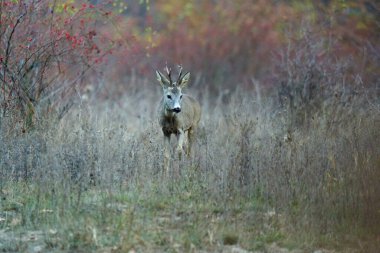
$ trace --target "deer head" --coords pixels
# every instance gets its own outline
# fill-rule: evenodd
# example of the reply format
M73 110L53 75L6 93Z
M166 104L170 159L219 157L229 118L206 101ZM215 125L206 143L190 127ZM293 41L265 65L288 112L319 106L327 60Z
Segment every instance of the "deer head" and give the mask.
M190 76L189 72L183 75L181 66L179 66L179 74L177 80L175 81L172 80L171 71L167 66L166 71L167 76L163 75L160 71L156 71L156 76L163 89L164 97L163 96L165 110L177 113L181 112L181 104L183 95L182 90L187 84L189 80Z

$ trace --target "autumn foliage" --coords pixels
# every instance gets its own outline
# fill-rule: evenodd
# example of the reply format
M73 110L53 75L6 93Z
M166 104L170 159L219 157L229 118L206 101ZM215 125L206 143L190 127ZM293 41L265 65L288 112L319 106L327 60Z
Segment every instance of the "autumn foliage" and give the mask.
M136 11L140 15L133 15L133 9L125 19L121 19L119 24L126 26L122 30L125 36L133 34L135 43L126 45L120 55L123 63L119 72L126 76L133 69L144 75L151 75L152 69L161 67L167 62L173 64L182 64L191 68L210 89L217 90L221 87L233 88L237 86L252 87L251 77L259 79L267 86L275 86L278 81L273 79L274 67L281 59L281 54L288 49L289 45L301 44L308 40L309 44L324 43L317 53L317 60L334 59L338 62L346 62L350 64L351 74L358 69L364 81L373 82L378 74L379 60L379 45L379 33L374 32L380 27L378 21L379 7L374 3L363 1L259 1L254 2L241 0L233 1L184 1L170 0L168 1L153 1L146 12ZM294 57L294 53L288 56Z
M379 5L366 1L247 1L243 0L229 1L164 0L152 1L76 1L72 0L40 1L2 1L0 5L0 34L1 38L0 57L1 105L4 114L16 110L31 120L36 117L36 106L45 101L44 109L60 104L62 114L77 97L81 97L83 87L100 85L110 88L100 92L103 98L123 94L127 88L136 84L128 81L128 77L135 75L142 79L152 79L154 69L162 68L166 64L181 64L193 73L193 87L202 87L216 94L222 89L234 89L238 87L250 90L254 88L252 80L258 80L264 90L276 89L289 77L283 63L307 57L312 52L314 62L323 68L321 72L332 72L338 65L343 66L348 79L361 81L349 81L353 85L373 86L377 82L379 73L379 33L375 32L379 27Z
M108 15L103 6L84 3L80 4L73 1L0 1L0 60L1 108L4 115L11 113L18 114L27 121L26 125L31 126L36 119L36 111L41 109L42 104L56 104L61 102L65 105L75 91L80 91L80 87L84 80L90 76L89 71L93 74L96 68L113 47L112 42L97 32L96 23L106 19Z

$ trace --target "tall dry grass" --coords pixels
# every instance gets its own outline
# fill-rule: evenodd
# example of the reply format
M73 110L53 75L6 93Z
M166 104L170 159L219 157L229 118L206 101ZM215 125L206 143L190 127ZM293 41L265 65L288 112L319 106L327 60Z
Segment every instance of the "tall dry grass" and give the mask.
M119 189L126 190L132 186L148 192L151 185L159 181L162 188L170 191L179 182L194 180L198 182L204 198L224 200L238 196L257 200L280 214L287 213L296 226L310 225L325 232L333 232L337 227L362 225L375 229L379 227L380 193L379 177L380 149L378 149L380 120L377 101L369 102L364 94L355 95L350 98L333 96L328 100L323 101L315 111L306 113L304 107L295 113L279 105L276 98L267 98L258 105L256 93L238 91L225 95L229 103L224 103L222 98L214 100L215 106L209 106L209 101L214 99L211 95L203 94L203 115L192 158L181 161L174 159L171 173L167 176L163 173L162 148L162 133L155 119L156 104L151 104L152 100L159 100L160 90L145 86L143 90L127 95L117 102L91 103L83 104L72 110L60 121L51 118L29 133L13 132L7 129L5 118L2 123L0 156L1 186L13 181L25 181L39 185L42 191L50 192L54 189L79 192L95 187L112 190ZM295 119L300 113L303 119ZM341 102L349 98L350 103Z

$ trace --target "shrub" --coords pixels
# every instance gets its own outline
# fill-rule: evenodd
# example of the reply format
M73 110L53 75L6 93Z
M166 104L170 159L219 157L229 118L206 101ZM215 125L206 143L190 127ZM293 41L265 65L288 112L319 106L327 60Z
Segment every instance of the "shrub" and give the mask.
M82 4L71 1L1 1L0 12L1 19L0 24L0 76L1 92L0 97L2 118L6 115L13 115L16 122L21 119L24 130L33 126L37 118L40 117L42 104L45 110L51 109L51 105L63 101L67 104L69 94L80 92L82 86L86 85L85 79L94 74L95 66L102 62L105 56L113 46L106 38L97 32L96 23L108 15L103 5Z

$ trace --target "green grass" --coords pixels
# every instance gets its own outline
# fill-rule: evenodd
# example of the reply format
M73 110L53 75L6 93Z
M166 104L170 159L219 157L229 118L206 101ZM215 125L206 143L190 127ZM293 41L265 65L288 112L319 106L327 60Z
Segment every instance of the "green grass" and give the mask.
M46 185L43 193L38 185L17 182L9 183L3 186L3 198L0 205L0 215L3 219L0 224L0 251L21 251L32 252L37 249L54 252L126 252L133 250L140 252L194 252L194 250L203 250L207 252L214 252L230 245L234 245L252 251L265 251L266 247L274 243L288 249L306 249L330 247L344 251L348 248L336 244L336 238L329 238L325 235L318 237L317 241L311 242L317 238L296 237L297 233L288 233L283 217L270 212L264 212L265 208L255 199L236 196L226 199L214 199L203 196L199 190L199 182L177 182L176 190L169 190L159 185L162 180L153 181L151 190L134 188L127 190L104 190L96 185L80 193L74 187L68 194L59 188L49 189Z
M57 188L53 191L41 192L38 185L13 182L8 184L3 187L4 196L0 206L0 216L5 218L0 222L1 238L0 250L26 251L31 244L42 247L46 250L66 252L79 250L85 252L110 249L114 252L124 252L133 249L143 252L188 252L194 249L214 250L227 245L239 244L242 248L255 249L258 240L264 243L281 240L283 236L278 233L274 234L275 227L263 232L260 226L255 227L254 223L256 218L263 215L251 200L238 198L236 200L216 201L201 196L197 182L193 182L192 187L187 183L179 185L176 190L170 191L154 185L150 192L141 192L137 189L126 191L104 191L95 186L81 193L79 202L77 189L63 195L62 189ZM39 235L34 238L28 236L28 231L37 231Z

